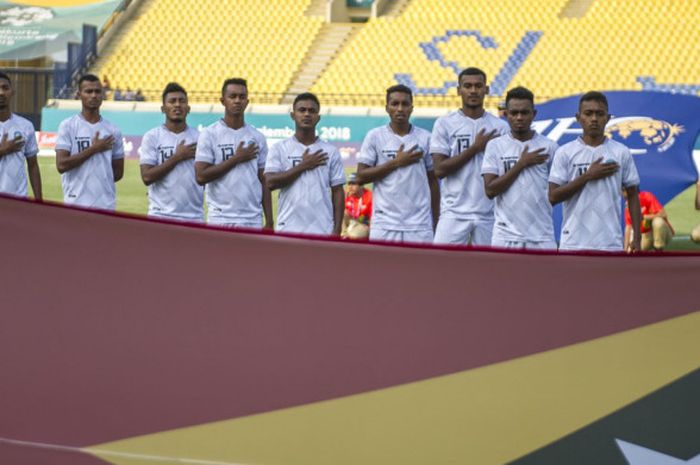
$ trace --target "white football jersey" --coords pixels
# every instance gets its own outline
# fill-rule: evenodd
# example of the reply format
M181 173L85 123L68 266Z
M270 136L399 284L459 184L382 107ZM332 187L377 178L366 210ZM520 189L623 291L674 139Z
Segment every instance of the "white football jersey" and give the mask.
M510 133L488 142L482 166L482 174L492 174L501 177L516 164L526 146L532 151L542 148L549 157L546 163L525 168L506 191L495 197L494 215L495 219L493 237L502 241L537 242L554 241L552 214L552 207L548 198L548 180L550 166L558 145L546 137L536 133L530 140L523 142L514 138Z
M441 217L465 220L480 220L492 217L493 213L493 202L484 194L483 181L481 175L481 168L484 152L480 152L457 171L443 178L440 186L441 194ZM452 157L457 155L469 147L474 141L478 133L484 128L487 133L495 130L499 136L509 132L508 123L486 112L479 119L473 119L465 115L460 109L441 117L436 120L433 130L430 143L430 154L440 154Z
M223 224L258 223L262 226L262 186L258 174L259 170L264 168L268 152L267 142L263 134L252 126L247 124L238 129L232 129L221 119L203 130L199 137L196 153L195 161L218 165L233 156L240 143L244 142L246 146L255 143L259 149L258 157L237 165L220 178L206 184L205 190L208 209L207 222L211 224Z
M277 173L287 171L301 162L304 152L308 149L310 154L322 149L329 157L326 164L304 172L291 184L280 189L276 228L278 231L326 235L331 234L333 230L333 209L330 188L345 184L345 178L341 155L336 147L318 138L309 146L303 145L293 136L275 144L272 148L265 167L265 173Z
M59 126L55 150L64 150L69 151L71 156L76 155L90 146L96 133L99 132L99 138L103 139L109 136L114 136L114 142L111 150L104 151L93 155L78 167L61 174L64 203L86 207L111 210L115 209L116 193L112 164L112 160L124 158L123 141L121 131L103 117L95 124L86 121L80 113L63 121Z
M13 153L0 157L0 193L4 193L16 196L25 197L28 195L27 184L26 163L26 159L37 155L38 149L34 127L30 121L12 113L10 117L6 122L0 122L0 140L7 134L8 140L12 140L19 136L24 140L24 144L21 149Z
M398 135L387 125L370 130L365 138L357 162L370 166L376 166L384 164L395 158L401 144L406 151L415 146L423 151L423 160L405 167L399 168L380 180L374 183L371 226L389 230L402 231L432 229L431 201L427 173L433 170L432 158L429 153L430 133L423 129L412 125L410 132L404 136Z
M196 183L194 165L194 159L188 159L178 163L166 176L148 186L149 209L147 213L151 216L193 221L203 221L204 217L203 208L204 188ZM188 145L197 142L199 134L196 128L188 127L180 133L175 133L169 130L164 124L149 131L144 135L140 149L140 165L157 166L165 162L174 155L181 141Z
M563 220L560 245L560 250L592 250L619 251L623 249L623 239L621 225L621 189L637 185L640 181L638 173L629 149L619 142L609 139L599 146L593 147L586 144L579 138L560 147L555 154L548 182L563 186L585 173L592 162L601 158L605 161L611 160L616 162L620 168L615 174L609 177L588 182L581 190L563 203Z

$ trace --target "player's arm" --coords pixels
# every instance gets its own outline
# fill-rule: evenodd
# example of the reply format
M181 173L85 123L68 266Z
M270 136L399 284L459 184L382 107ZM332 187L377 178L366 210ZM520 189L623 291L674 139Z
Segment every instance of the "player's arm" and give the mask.
M328 158L328 154L321 149L313 153L310 153L308 147L303 154L301 162L294 166L288 170L279 172L268 172L264 175L266 184L270 190L274 190L288 186L298 179L303 172L314 169L319 166L327 164Z
M435 229L437 225L439 219L440 211L440 191L439 182L433 170L427 171L427 176L430 192L431 208L433 224L433 229Z
M0 142L0 158L13 153L20 151L23 147L25 143L24 139L20 136L9 140L7 132L5 133L2 138Z
M114 182L117 182L123 178L124 170L124 158L120 158L116 159L112 159L111 162Z
M203 185L218 179L227 173L237 165L255 159L258 155L260 150L258 145L254 142L246 146L244 141L241 141L235 151L233 156L216 165L201 161L195 161L195 168L196 180L198 184Z
M141 164L140 167L141 177L145 185L149 185L162 179L174 169L177 164L183 161L194 158L197 146L196 142L188 144L187 145L183 139L178 145L173 156L169 158L159 165Z
M271 191L265 183L264 171L263 167L258 170L258 177L262 186L262 208L264 213L265 219L264 229L273 229L274 225L272 209L272 200Z
M594 180L601 179L611 176L617 172L619 168L618 163L603 163L601 157L590 164L585 173L577 177L573 180L567 183L560 185L549 181L549 199L551 204L555 205L570 198L580 191L587 183Z
M519 159L510 169L500 176L490 173L483 174L485 193L487 197L491 199L507 191L520 174L528 167L535 166L546 162L549 157L545 152L545 148L529 151L527 144L523 150Z
M35 199L40 201L43 200L41 177L37 156L27 157L26 160L29 180L32 188L33 194Z
M416 163L422 160L424 155L422 150L416 145L405 151L402 143L398 150L395 158L383 164L375 166L370 166L363 163L358 163L357 171L359 184L364 184L376 182L384 178L397 169Z
M623 250L628 251L630 246L630 242L632 231L632 229L630 225L625 225L623 243Z
M696 191L695 204L695 208L696 210L700 210L700 182L699 180L696 184Z
M342 184L331 187L332 202L333 206L333 223L334 223L332 235L339 236L342 230L344 212L345 202L345 193Z
M452 157L445 154L437 153L432 154L435 173L437 177L441 179L459 170L476 156L478 153L483 152L488 142L498 136L497 129L486 134L486 128L482 128L477 135L473 144L458 154Z
M66 172L79 167L87 160L94 155L111 149L115 140L114 136L110 135L102 139L99 138L99 131L97 131L91 142L90 146L81 151L76 154L71 156L70 151L61 149L56 149L56 164L58 172L62 174ZM122 174L123 172L123 158L122 160Z
M638 186L635 185L625 188L627 195L629 209L633 231L633 234L630 245L630 250L633 252L641 250L641 230L640 228L642 215L641 214L641 210L638 193Z
M349 225L350 221L350 218L346 209L344 212L342 223L341 237L347 237L347 229Z

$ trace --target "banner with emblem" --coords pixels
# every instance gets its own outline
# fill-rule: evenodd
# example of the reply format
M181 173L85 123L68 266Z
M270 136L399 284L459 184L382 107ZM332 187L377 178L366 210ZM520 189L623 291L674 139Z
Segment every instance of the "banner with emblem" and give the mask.
M651 191L663 205L689 187L699 178L693 159L694 145L700 131L700 97L659 92L648 92L611 91L605 93L608 100L611 118L606 128L607 135L630 148L641 180L640 190ZM537 106L537 116L533 126L538 132L557 142L560 146L580 136L583 132L576 120L580 94L546 102ZM558 204L553 211L555 235L558 239L562 218L562 207Z
M664 204L691 185L699 177L692 158L694 144L700 131L700 97L658 92L642 92L612 91L605 93L609 103L610 120L606 129L607 135L627 146L633 155L641 180L640 189L650 191ZM538 112L534 126L537 131L562 145L580 136L582 132L575 118L580 95L545 102L537 106Z
M34 0L25 1L0 1L0 60L25 60L39 57L50 56L65 61L67 42L80 42L82 37L82 24L89 24L101 28L122 1L118 0L66 0L62 1Z

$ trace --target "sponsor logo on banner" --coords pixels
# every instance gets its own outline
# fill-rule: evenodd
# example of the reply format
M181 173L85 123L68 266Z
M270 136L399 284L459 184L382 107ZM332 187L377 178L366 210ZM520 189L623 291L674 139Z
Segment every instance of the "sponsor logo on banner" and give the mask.
M643 154L648 152L646 146L655 146L659 152L664 152L671 148L676 140L676 136L685 130L682 125L669 123L664 121L642 116L633 116L629 117L611 119L606 128L606 136L624 140L626 144L630 149L633 154Z

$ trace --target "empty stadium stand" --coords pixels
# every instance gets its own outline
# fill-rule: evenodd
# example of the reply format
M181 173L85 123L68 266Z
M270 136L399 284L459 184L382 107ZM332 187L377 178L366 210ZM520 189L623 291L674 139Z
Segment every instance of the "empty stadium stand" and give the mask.
M324 24L322 3L317 0L239 0L188 2L173 0L145 0L135 20L110 47L94 68L95 73L109 75L113 86L143 88L149 99L158 99L160 90L168 80L176 80L192 91L193 100L215 100L219 85L226 76L243 76L249 79L250 89L261 103L277 103L306 88L319 94L325 103L365 106L383 105L383 90L392 84L405 83L416 89L418 106L455 106L458 102L455 90L456 73L466 66L480 66L488 75L494 104L512 85L530 86L541 99L564 96L595 88L601 90L657 90L697 94L700 90L700 69L697 65L700 40L700 2L680 0L545 0L535 3L528 0L495 1L485 0L401 0L400 13L373 18L329 46L323 39L330 26ZM326 57L309 73L306 65L324 53Z
M339 93L378 94L367 98L363 103L369 105L381 104L381 90L400 81L417 90L417 105L450 106L457 103L454 86L457 71L467 66L479 66L488 73L492 94L503 95L513 85L527 85L542 98L564 96L590 89L655 90L696 93L700 90L700 67L696 66L700 40L700 2L672 0L625 0L585 2L591 5L578 17L563 17L559 15L572 1L550 0L534 3L524 0L494 2L487 0L413 0L399 18L379 18L367 24L329 67L312 89L321 94Z
M195 2L172 0L145 0L135 18L96 63L93 70L97 75L109 75L113 87L142 88L148 100L160 98L160 91L169 80L178 81L190 91L194 100L215 100L223 80L228 77L241 76L248 79L250 90L268 97L269 103L276 103L287 87L295 71L323 23L322 18L303 15L310 0L203 0Z

